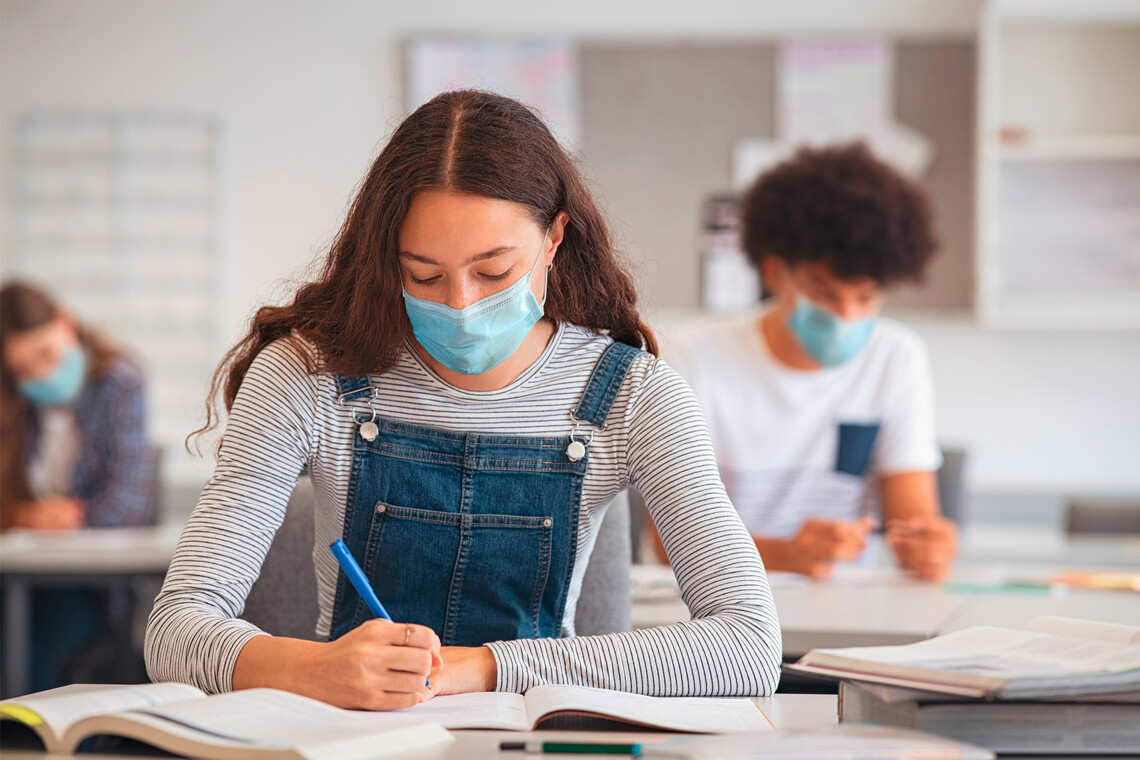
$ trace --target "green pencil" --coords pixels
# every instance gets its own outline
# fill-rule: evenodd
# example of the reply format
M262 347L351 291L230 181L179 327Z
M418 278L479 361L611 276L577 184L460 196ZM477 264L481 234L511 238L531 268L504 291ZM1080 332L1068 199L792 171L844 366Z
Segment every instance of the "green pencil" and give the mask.
M540 742L504 742L500 744L501 751L516 750L531 753L566 753L589 754L603 754L640 756L642 744L592 743Z

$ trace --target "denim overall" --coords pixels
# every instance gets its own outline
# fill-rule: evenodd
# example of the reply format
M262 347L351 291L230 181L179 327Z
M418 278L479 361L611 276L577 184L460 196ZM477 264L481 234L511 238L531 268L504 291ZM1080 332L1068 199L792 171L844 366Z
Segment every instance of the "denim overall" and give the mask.
M370 441L354 429L352 466L342 535L394 621L429 625L445 645L477 646L491 641L560 636L577 547L581 490L590 457L574 436L532 437L460 433L373 417L379 433ZM599 357L572 418L601 429L629 367L640 350L615 342ZM330 638L338 638L372 616L341 571L334 600ZM367 377L337 376L341 401L376 397Z

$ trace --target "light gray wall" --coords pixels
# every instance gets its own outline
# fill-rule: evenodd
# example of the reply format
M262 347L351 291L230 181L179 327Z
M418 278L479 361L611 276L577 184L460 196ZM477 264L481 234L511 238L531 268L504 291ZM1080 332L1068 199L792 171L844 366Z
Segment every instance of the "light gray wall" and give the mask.
M487 0L477 3L267 0L1 0L0 22L0 256L10 253L12 127L20 115L36 109L198 110L218 114L226 124L229 289L221 312L233 338L249 313L328 243L361 176L385 136L403 114L400 44L411 33L448 31L499 35L568 33L594 45L641 43L652 49L668 41L686 46L731 43L729 57L742 56L758 41L784 34L886 33L904 36L900 51L911 63L899 75L900 104L913 101L935 129L963 114L938 112L963 96L936 76L944 68L961 72L963 36L972 32L978 4L975 0L827 0L813 3L708 1L699 4L579 2L572 6ZM983 332L961 314L947 320L928 313L915 320L933 348L943 431L972 445L975 487L1140 490L1140 403L1133 379L1140 376L1140 335ZM186 483L206 476L211 465L184 457L173 440L167 452L174 474ZM615 219L631 253L652 260L657 245L630 237L631 224ZM599 192L603 200L620 192L637 194L638 182L606 175ZM946 217L944 234L967 240L968 206ZM682 165L703 183L720 182L702 163L675 156L661 159ZM963 280L936 272L937 288L960 294ZM197 421L201 398L184 400L187 430ZM759 123L767 118L759 99L741 116ZM676 218L695 221L696 211L688 208ZM668 179L679 187L689 181L680 173ZM598 179L613 168L594 165Z
M709 194L730 189L732 146L743 137L775 137L777 45L771 41L659 43L590 42L581 47L583 135L582 151L587 167L598 182L626 253L634 265L643 301L651 308L695 308L699 302L699 265L697 243L700 203ZM975 72L972 40L906 40L896 45L895 80L896 118L931 138L936 156L921 184L930 196L938 221L941 249L923 286L903 288L891 297L896 306L966 310L973 306L973 153Z

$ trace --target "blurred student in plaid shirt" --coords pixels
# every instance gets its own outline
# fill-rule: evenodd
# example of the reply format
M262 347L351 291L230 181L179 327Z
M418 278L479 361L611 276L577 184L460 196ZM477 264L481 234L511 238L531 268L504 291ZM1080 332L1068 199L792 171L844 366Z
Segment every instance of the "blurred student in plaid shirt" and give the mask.
M141 372L131 360L81 324L40 290L14 281L0 290L0 529L66 530L139 525L153 521L154 457L146 439L144 386ZM62 589L38 591L33 601L33 685L37 690L56 685L59 665L68 654L96 637L102 627L98 602L92 591Z

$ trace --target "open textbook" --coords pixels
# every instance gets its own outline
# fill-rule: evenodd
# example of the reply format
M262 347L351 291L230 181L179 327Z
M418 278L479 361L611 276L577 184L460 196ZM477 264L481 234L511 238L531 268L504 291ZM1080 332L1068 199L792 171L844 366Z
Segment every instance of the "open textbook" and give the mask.
M544 685L531 688L525 695L510 693L477 693L436 697L422 704L393 713L392 716L409 716L438 723L453 730L474 728L528 731L560 718L582 717L690 733L739 733L771 730L771 724L752 700L741 698L718 698L652 697L617 691L578 686Z
M250 758L324 760L351 760L409 750L449 740L446 728L526 731L564 719L598 719L680 732L705 733L733 733L771 730L771 725L755 703L743 698L662 698L587 687L551 685L534 687L524 695L509 693L482 693L440 696L411 708L389 712L347 711L294 694L271 689L254 689L210 696L188 685L168 683L120 686L73 685L0 703L5 741L32 733L47 751L66 753L89 748L98 736L132 740L178 754L222 760Z
M909 645L812 650L787 671L840 680L871 682L968 697L982 697L1009 700L1113 693L1140 690L1140 627L1054 617L1037 618L1022 630L983 626L969 628Z
M389 714L347 711L296 694L270 689L254 689L210 696L185 684L166 683L139 685L71 686L0 702L0 727L5 745L29 748L38 744L51 753L70 754L80 750L113 751L132 741L175 754L219 760L360 760L415 750L453 740L445 728L426 719L395 719Z

